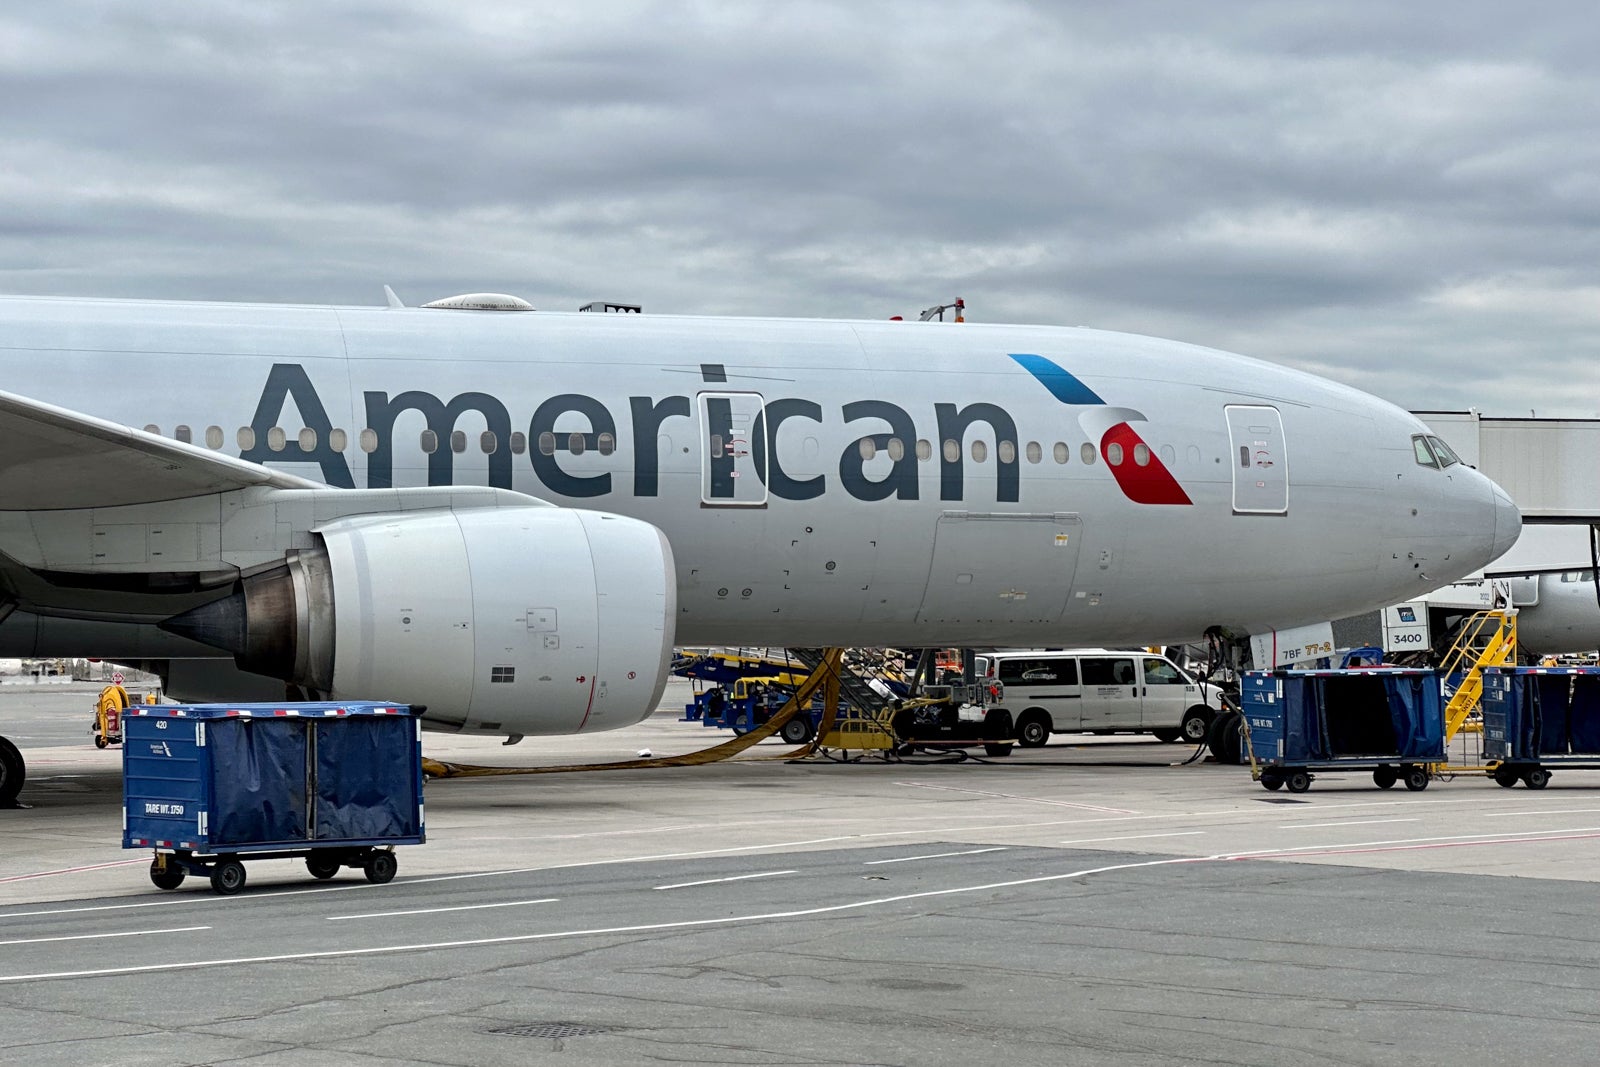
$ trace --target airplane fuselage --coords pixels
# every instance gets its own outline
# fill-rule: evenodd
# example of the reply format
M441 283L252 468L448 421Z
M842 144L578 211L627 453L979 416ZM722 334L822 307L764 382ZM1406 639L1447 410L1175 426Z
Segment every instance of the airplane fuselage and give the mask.
M1406 599L1479 567L1505 546L1514 511L1475 470L1419 466L1411 437L1428 431L1410 414L1358 391L1272 364L1187 345L1091 330L1038 327L27 299L0 300L0 366L6 389L349 489L483 483L568 505L639 518L665 531L677 566L677 641L688 644L1034 645L1192 640L1213 624L1250 631L1314 622Z

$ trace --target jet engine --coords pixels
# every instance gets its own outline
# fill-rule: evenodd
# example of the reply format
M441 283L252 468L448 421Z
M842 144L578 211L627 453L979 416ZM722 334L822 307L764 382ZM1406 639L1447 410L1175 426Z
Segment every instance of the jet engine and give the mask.
M296 683L312 697L376 699L426 705L425 723L432 727L533 735L605 730L636 724L656 707L668 677L676 613L676 584L671 550L662 531L646 523L605 513L552 507L512 507L356 516L316 528L317 548L290 554L281 566L243 578L231 595L166 621L163 628L232 652L239 668Z

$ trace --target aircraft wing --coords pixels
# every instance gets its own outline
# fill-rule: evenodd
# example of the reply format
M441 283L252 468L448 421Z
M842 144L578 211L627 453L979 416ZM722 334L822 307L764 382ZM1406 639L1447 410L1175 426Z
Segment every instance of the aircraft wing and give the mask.
M284 488L326 488L320 483L275 471L257 464L5 392L0 392L0 510L25 511L119 506L193 497L260 485Z

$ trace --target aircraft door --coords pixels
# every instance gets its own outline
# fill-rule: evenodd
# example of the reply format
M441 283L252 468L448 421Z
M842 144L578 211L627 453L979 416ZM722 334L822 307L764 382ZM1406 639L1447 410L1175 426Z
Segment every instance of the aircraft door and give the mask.
M1231 465L1233 472L1233 513L1238 514L1286 514L1288 509L1288 468L1281 414L1275 407L1251 405L1227 405L1225 409L1231 445Z
M1065 610L1076 568L1082 525L1078 514L1028 514L945 512L937 521L932 565L917 619L922 623L1056 622Z
M1082 679L1081 693L1082 727L1083 731L1104 730L1136 730L1142 727L1142 714L1135 660L1130 656L1085 656L1080 659Z
M767 502L767 448L755 445L755 434L764 431L764 400L761 394L752 392L702 392L698 398L702 453L702 507L763 507Z

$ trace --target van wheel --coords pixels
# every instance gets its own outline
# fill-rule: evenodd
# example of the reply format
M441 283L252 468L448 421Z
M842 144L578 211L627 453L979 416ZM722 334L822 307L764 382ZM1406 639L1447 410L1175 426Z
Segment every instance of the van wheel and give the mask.
M1029 713L1022 717L1016 732L1017 739L1022 746L1028 748L1044 747L1050 735L1050 723L1041 713Z
M1198 706L1188 710L1181 721L1179 730L1184 741L1193 744L1200 744L1206 741L1209 728L1213 718L1211 710L1203 706Z

